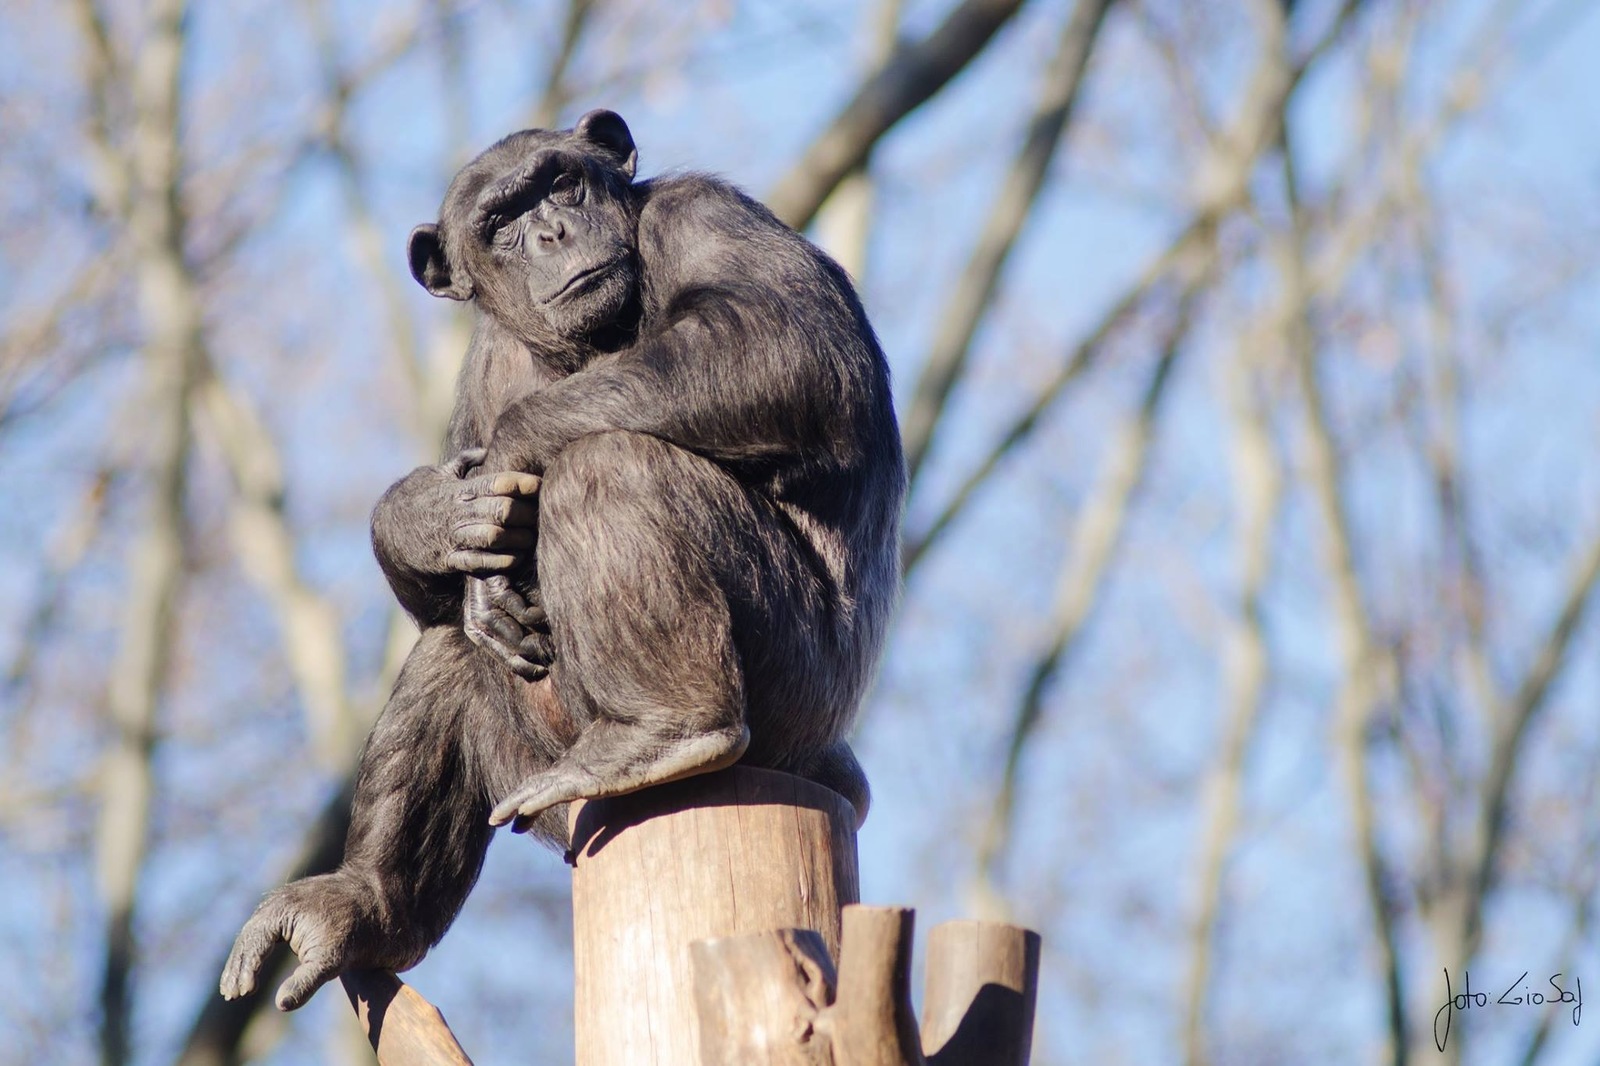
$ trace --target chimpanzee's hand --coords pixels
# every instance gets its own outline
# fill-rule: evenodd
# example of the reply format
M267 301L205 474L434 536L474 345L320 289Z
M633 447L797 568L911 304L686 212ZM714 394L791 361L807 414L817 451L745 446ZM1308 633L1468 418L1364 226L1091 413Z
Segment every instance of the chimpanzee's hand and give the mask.
M387 490L374 512L372 532L377 559L391 579L429 579L451 574L500 571L529 559L536 545L538 477L514 472L478 473L472 469L485 453L480 449L462 453L449 463L419 468Z
M466 573L506 570L527 559L537 544L537 495L541 480L535 475L514 472L474 473L486 455L482 448L462 452L443 467L457 478L450 507L446 508L448 534L445 564L451 569Z
M297 880L269 894L239 933L223 971L220 987L224 999L234 1000L253 991L260 972L276 943L284 942L298 955L300 964L279 988L274 1001L280 1010L293 1010L303 1005L320 986L347 970L376 968L402 970L416 964L424 954L416 945L407 945L380 921L371 887L341 871Z
M487 577L469 576L466 580L466 593L463 605L463 628L470 640L494 653L517 675L533 682L545 677L554 658L547 617L536 589L530 591L527 598L514 589L505 575L495 574Z

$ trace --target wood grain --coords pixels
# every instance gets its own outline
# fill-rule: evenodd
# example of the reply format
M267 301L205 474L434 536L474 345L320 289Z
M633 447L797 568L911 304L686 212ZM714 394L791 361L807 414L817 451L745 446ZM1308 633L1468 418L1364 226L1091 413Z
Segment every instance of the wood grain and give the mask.
M353 971L341 977L347 995L376 1053L380 1066L472 1066L470 1060L455 1039L441 1012L393 973L386 971Z

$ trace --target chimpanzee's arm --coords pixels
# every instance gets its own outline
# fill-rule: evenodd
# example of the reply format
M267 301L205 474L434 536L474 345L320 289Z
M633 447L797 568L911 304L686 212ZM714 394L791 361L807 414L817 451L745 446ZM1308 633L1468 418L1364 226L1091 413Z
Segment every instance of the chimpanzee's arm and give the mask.
M587 367L509 405L497 418L484 461L485 470L515 470L539 473L570 443L588 434L617 430L648 434L715 459L734 462L819 454L849 445L848 412L838 409L835 398L860 393L845 380L851 359L824 343L812 348L795 322L796 311L764 287L702 289L678 298L668 323L623 352L598 358Z

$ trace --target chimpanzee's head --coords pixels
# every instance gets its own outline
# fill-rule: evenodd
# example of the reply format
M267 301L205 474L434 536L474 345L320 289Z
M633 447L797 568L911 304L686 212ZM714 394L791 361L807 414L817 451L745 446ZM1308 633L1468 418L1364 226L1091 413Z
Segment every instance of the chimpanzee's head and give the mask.
M637 287L636 217L630 191L638 157L631 134L620 115L597 109L584 115L570 131L525 130L504 138L469 163L450 183L438 221L417 226L409 237L408 254L412 276L433 295L459 300L471 299L522 340L537 347L583 340L615 320L628 307Z

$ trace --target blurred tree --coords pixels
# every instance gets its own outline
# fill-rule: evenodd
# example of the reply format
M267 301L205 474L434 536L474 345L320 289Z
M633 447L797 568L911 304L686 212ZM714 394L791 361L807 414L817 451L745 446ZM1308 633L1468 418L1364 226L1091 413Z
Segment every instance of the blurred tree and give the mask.
M219 1063L360 1058L335 994L288 1019L214 994L226 942L261 890L337 857L355 751L411 639L366 551L365 514L385 485L435 452L465 336L462 318L409 283L402 243L470 152L518 125L562 123L600 104L627 114L653 171L696 165L725 172L836 249L859 279L896 368L915 489L907 517L903 616L859 740L878 798L862 844L868 896L915 904L929 921L982 909L1035 925L1047 939L1036 1061L1433 1061L1447 970L1494 1005L1453 1015L1444 1061L1592 1062L1600 1042L1566 1004L1495 1004L1502 989L1574 987L1597 954L1600 586L1600 315L1596 255L1600 16L1564 1L970 0L651 5L630 0L312 0L187 6L180 0L19 0L0 12L0 686L1 1061ZM570 1061L569 988L532 979L529 952L566 952L564 870L547 855L501 846L459 925L415 976L482 1061Z

